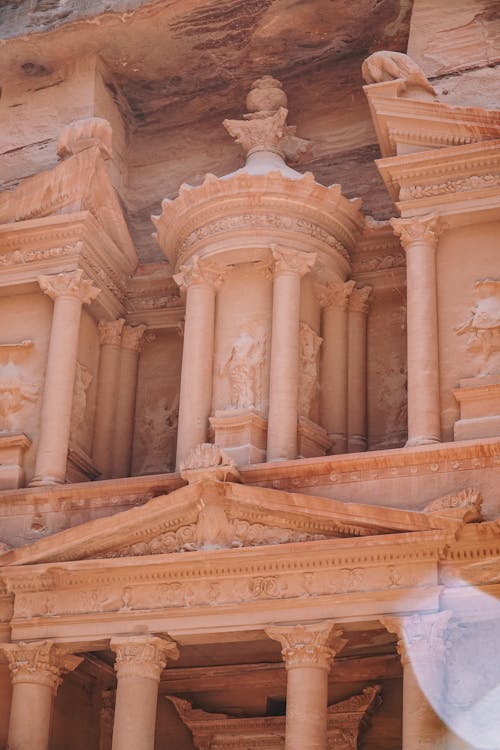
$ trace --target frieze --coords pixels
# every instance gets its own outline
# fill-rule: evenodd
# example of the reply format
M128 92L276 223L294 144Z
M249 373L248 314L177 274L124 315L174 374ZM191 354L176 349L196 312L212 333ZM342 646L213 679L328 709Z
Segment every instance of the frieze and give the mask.
M415 199L450 194L472 190L488 188L494 188L500 186L500 175L494 174L488 174L484 175L472 175L468 177L455 180L451 179L441 183L428 185L416 185L414 184L402 187L400 191L400 200Z
M122 577L122 583L101 571L97 572L91 585L87 581L85 588L74 572L60 571L64 578L60 580L61 589L41 590L36 580L32 580L34 591L24 591L15 583L14 620L22 620L34 617L51 617L69 615L120 612L138 612L195 607L211 607L274 600L289 600L374 592L387 589L426 588L435 585L435 560L387 565L344 567L322 562L314 566L314 572L297 570L292 559L288 563L289 570L283 572L277 564L268 566L252 565L251 570L227 571L218 566L219 574L210 576L206 569L196 574L193 569L169 573L167 569L151 571L149 576L144 570L136 575L129 569Z
M16 249L10 252L0 254L0 267L9 267L28 264L76 254L80 256L83 246L83 242L76 242L61 246L43 249L23 250Z
M274 214L249 213L229 216L209 222L191 232L180 244L178 249L179 255L179 264L183 263L192 246L200 241L208 239L221 233L249 229L264 229L271 228L305 234L326 244L334 249L345 259L349 261L349 254L342 243L314 222L301 218L293 218Z

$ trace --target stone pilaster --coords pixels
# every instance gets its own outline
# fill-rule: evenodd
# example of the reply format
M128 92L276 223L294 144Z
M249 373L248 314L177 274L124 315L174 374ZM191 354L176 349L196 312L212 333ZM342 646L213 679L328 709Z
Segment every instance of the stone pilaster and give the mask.
M179 405L177 448L177 468L188 455L190 451L198 445L206 442L209 416L211 411L215 321L215 303L217 290L222 282L223 276L222 271L210 262L194 256L189 264L182 266L179 273L174 276L176 283L187 290L184 337Z
M328 676L336 653L342 649L347 642L341 638L342 631L336 628L331 620L318 623L304 625L276 626L266 629L266 634L271 638L280 642L282 649L282 655L287 671L285 750L327 750L327 740Z
M98 377L95 426L94 427L93 458L102 478L107 478L111 477L112 455L112 450L115 433L115 419L117 404L116 392L120 369L120 349L121 335L125 322L123 318L112 321L99 321L98 328L100 345L100 353Z
M83 659L67 653L49 641L29 643L16 643L2 644L0 648L8 659L13 687L7 747L13 750L47 750L49 737L53 700L62 679L63 674L76 668Z
M367 446L367 426L366 421L367 387L367 317L369 310L369 300L371 293L371 287L366 286L361 288L352 288L348 304L348 407L348 452L366 451Z
M173 641L151 636L130 636L111 639L111 648L116 653L115 666L117 677L117 683L112 750L154 750L156 714L159 680L168 658L177 660L179 653L177 647Z
M117 401L117 407L115 423L115 435L113 443L111 477L124 477L130 475L130 470L136 398L139 355L144 341L145 325L131 326L125 325L122 331L120 345L121 349L120 364L120 370L118 382L118 391L115 397Z
M407 317L408 381L408 446L439 442L441 438L439 379L439 353L437 307L436 253L441 226L439 218L433 215L424 217L391 220L394 231L400 238L407 257Z
M272 251L274 259L273 299L268 428L267 451L267 460L271 461L292 459L297 457L297 422L298 418L299 350L300 292L301 278L312 269L316 260L316 254L298 251L281 247L273 246Z
M321 399L320 404L321 424L326 430L332 445L332 453L341 454L347 452L347 409L348 375L347 369L348 355L348 323L347 310L349 297L356 282L350 281L344 283L339 281L317 289L317 297L322 309L322 331L323 341L321 357Z
M397 617L385 617L380 619L384 626L398 637L397 647L403 667L403 735L402 750L439 750L444 748L446 743L446 730L441 718L444 709L445 637L451 613L446 611L435 613Z
M34 475L31 486L65 482L67 456L69 443L72 404L76 367L82 305L91 303L100 292L89 279L85 279L81 270L76 270L71 272L39 277L38 281L42 291L54 300L54 305L42 402L39 433Z

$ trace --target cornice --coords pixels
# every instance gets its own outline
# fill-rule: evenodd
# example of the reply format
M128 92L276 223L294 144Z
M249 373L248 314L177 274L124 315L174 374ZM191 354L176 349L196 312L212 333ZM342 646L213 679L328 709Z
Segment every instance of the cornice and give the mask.
M500 467L500 438L487 438L406 448L387 449L360 454L349 454L338 456L327 456L308 459L307 462L299 460L288 461L277 464L260 464L240 469L242 480L246 485L256 484L291 491L318 486L329 486L407 476L421 476L493 467Z
M452 146L458 146L492 140L500 137L500 115L498 111L472 107L461 107L453 106L437 100L427 100L402 95L404 81L400 80L391 81L363 86L367 96L381 152L383 157L391 157L396 155L398 146L417 146L423 150L444 148Z
M500 140L446 148L377 160L377 166L388 190L402 215L409 216L419 213L436 211L443 215L464 214L470 220L474 213L487 209L497 211L500 204Z
M168 260L177 268L193 254L202 254L232 238L248 236L248 242L255 246L255 233L257 229L265 245L280 244L280 236L286 245L285 237L306 235L314 245L313 250L320 246L326 254L337 256L348 269L350 252L362 227L362 216L359 210L360 200L347 200L341 193L340 186L336 185L326 188L315 181L311 172L298 179L289 179L277 171L262 175L253 175L243 172L221 180L209 173L200 187L182 186L176 199L163 201L161 215L152 217L157 230L157 239Z

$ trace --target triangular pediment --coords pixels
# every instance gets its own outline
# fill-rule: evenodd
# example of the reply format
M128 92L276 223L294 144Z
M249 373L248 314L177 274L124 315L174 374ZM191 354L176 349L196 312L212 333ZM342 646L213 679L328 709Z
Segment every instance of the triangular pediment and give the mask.
M331 540L346 538L441 530L454 532L467 520L478 520L480 501L478 493L463 501L460 508L445 499L427 512L417 512L349 502L227 482L204 480L155 498L140 507L118 513L109 517L96 519L39 540L28 546L8 551L0 555L0 566L165 554ZM447 510L448 506L453 508L451 515Z

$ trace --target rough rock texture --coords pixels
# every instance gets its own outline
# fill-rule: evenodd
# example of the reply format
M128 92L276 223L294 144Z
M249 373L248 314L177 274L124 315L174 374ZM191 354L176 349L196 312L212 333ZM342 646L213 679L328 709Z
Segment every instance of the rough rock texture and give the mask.
M150 213L157 213L162 198L174 196L182 182L199 183L207 171L220 175L242 166L242 155L222 127L223 118L241 116L249 83L259 75L270 74L282 79L289 98L289 122L298 126L298 134L312 141L310 157L299 166L300 171L312 170L323 185L341 181L346 195L364 197L364 210L381 219L391 214L391 203L372 162L377 153L376 141L361 85L360 69L363 58L376 48L406 49L412 1L408 0L363 0L355 4L340 0L309 0L303 4L287 0L187 0L173 2L128 0L73 2L66 0L29 0L6 3L0 10L0 71L3 86L2 111L4 137L0 154L3 187L12 187L23 177L56 164L55 142L61 123L92 115L107 117L113 124L115 151L113 180L123 201L137 250L145 261L162 257L151 235ZM20 130L19 107L30 113ZM77 99L67 97L68 88L80 91Z

